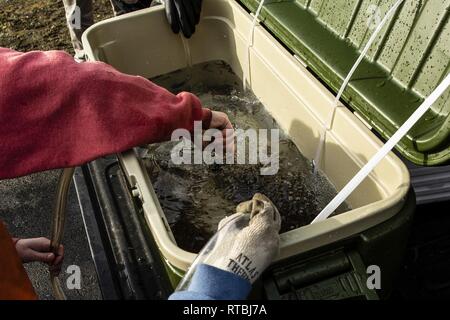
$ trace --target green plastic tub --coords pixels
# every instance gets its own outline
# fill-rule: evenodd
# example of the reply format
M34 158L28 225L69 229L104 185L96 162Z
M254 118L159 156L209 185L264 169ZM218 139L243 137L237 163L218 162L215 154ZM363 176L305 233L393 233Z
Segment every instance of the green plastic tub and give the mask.
M366 59L361 63L343 96L346 103L383 137L387 139L395 132L450 71L450 0L405 0L391 21L387 23L370 50ZM319 0L273 1L267 0L260 15L263 24L333 90L337 91L373 32L372 26L383 17L397 0ZM397 149L409 160L420 165L438 165L448 163L450 159L450 91L449 89L398 145ZM255 11L260 0L239 0L250 10Z
M333 94L288 50L262 26L257 26L254 32L253 45L248 49L250 27L252 23L252 17L238 2L231 0L206 0L203 4L202 19L194 36L189 41L183 41L181 35L174 35L167 24L163 7L155 7L97 23L84 33L83 42L90 61L105 61L124 73L150 78L184 68L191 64L217 60L225 61L239 77L248 79L248 85L284 131L289 133L292 140L303 154L311 160L314 156L323 124L333 105ZM396 216L405 205L410 183L408 170L396 155L391 152L347 200L353 209L316 224L306 226L281 234L281 246L280 253L276 260L280 261L321 248L358 235ZM337 110L334 125L327 137L324 149L323 171L339 191L383 144L352 111L344 107ZM121 162L135 197L139 198L147 225L152 234L167 265L175 273L182 274L196 257L196 252L188 252L178 247L153 189L151 180L136 153L132 150L121 155ZM185 54L187 47L191 55Z

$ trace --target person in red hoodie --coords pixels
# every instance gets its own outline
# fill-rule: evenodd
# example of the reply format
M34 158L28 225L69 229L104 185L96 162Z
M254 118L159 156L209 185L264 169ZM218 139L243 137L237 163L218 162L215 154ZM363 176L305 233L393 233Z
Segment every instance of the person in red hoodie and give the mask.
M61 51L36 51L24 53L0 47L0 179L14 178L45 170L77 166L109 154L118 153L139 145L169 140L173 131L179 128L193 130L195 121L202 121L202 128L233 129L226 114L205 109L195 95L185 92L175 95L142 77L122 74L109 65L99 62L76 63L70 55ZM0 299L35 299L36 295L22 265L24 254L36 253L48 254L36 246L36 241L14 241L0 220ZM52 255L50 263L57 268L61 261ZM40 259L34 254L30 260ZM42 239L37 242L47 241Z

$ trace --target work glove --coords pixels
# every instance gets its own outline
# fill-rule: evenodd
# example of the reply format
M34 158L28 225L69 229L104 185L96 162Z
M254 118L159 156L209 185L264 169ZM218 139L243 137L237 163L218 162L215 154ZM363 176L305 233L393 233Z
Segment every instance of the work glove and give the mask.
M258 193L249 201L241 203L237 207L237 213L229 217L223 219L219 224L219 229L231 221L237 219L234 223L246 225L241 228L228 228L232 231L224 233L219 233L215 247L211 255L207 257L204 263L235 274L253 283L270 264L278 254L279 248L279 234L281 223L280 215L277 209L271 201L265 196Z
M186 38L190 38L195 31L195 26L199 23L202 3L202 0L163 0L165 7L167 19L174 33L179 33L181 28L182 33Z

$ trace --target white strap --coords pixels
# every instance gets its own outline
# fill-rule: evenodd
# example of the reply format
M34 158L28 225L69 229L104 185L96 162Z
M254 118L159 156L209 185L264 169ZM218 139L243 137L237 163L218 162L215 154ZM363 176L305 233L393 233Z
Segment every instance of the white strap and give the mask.
M250 48L253 46L254 30L257 24L260 13L265 2L265 0L261 0L257 9L255 13L253 21L250 29L249 32L247 43L247 49L246 64L244 69L243 78L243 83L244 91L246 91L247 87L247 79L249 79L250 71Z
M335 98L332 110L329 117L325 123L325 125L321 134L319 143L317 147L315 157L313 161L314 168L314 172L316 173L320 165L323 147L324 143L325 143L327 131L331 130L337 108L341 97L353 75L359 65L376 39L379 33L387 22L391 17L397 10L404 0L398 0L394 5L387 13L383 19L378 25L355 63L345 79L338 93Z
M330 216L347 198L360 184L380 162L396 145L408 132L446 90L450 85L450 72L439 86L434 91L409 118L385 144L369 161L350 181L320 213L311 223L315 223L324 220Z

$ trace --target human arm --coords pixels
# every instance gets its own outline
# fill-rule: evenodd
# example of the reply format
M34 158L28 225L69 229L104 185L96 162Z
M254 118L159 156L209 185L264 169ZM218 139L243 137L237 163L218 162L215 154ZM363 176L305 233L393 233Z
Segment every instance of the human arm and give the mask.
M102 156L123 151L142 144L158 142L168 140L175 129L181 128L192 130L195 121L203 121L203 125L209 129L212 115L210 110L202 107L197 97L192 94L185 92L175 95L141 77L122 74L109 65L102 63L77 63L66 53L58 51L20 53L9 49L0 48L0 179L11 178L45 170L80 165Z

